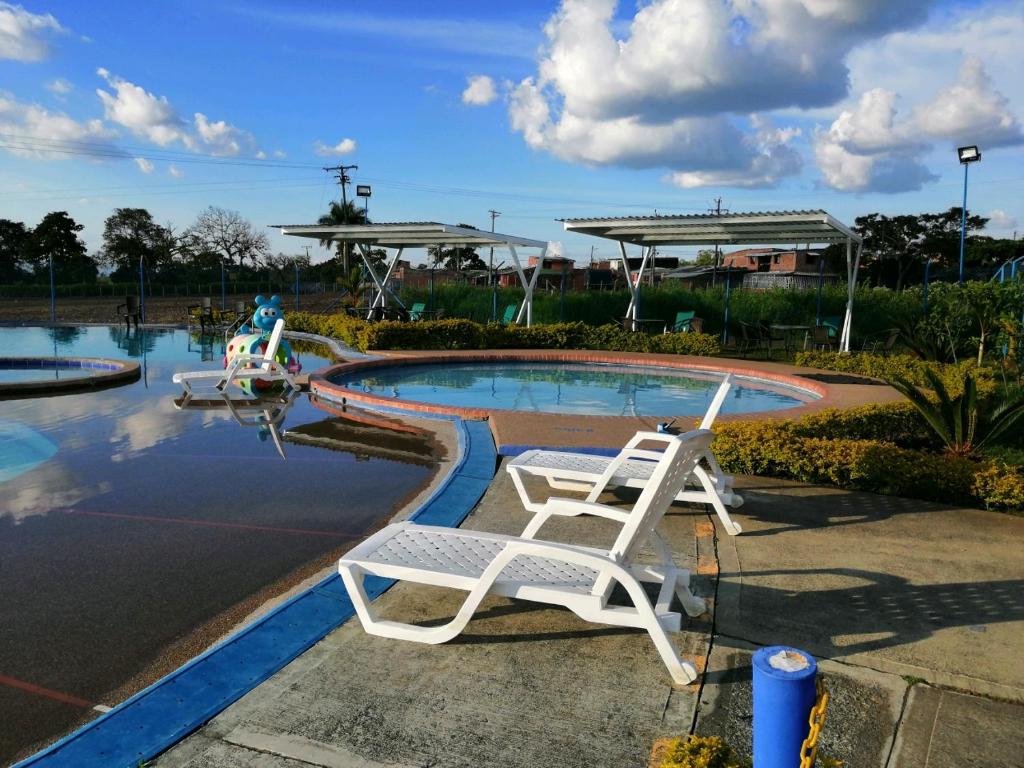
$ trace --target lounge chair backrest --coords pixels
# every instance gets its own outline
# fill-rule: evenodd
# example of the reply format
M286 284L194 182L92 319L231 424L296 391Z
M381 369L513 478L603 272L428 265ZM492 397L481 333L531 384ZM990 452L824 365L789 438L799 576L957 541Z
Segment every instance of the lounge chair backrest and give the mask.
M732 373L727 373L719 387L699 426L699 430L710 430L724 402L726 396L731 386Z
M279 318L276 322L270 336L266 350L264 354L264 359L268 361L262 365L263 370L269 370L271 366L270 363L276 356L283 334L285 323L284 318Z
M414 303L409 310L409 320L416 321L421 319L425 310L425 303Z
M511 304L506 307L502 320L502 323L506 325L512 323L515 317L517 306L516 304Z
M609 552L620 563L631 563L645 544L677 495L683 488L704 451L709 450L714 434L706 430L695 430L678 436L655 433L639 432L610 464L605 474L613 475L625 460L639 456L649 456L650 452L635 448L647 439L667 443L651 476ZM611 585L608 579L599 576L593 589L594 594L604 593Z

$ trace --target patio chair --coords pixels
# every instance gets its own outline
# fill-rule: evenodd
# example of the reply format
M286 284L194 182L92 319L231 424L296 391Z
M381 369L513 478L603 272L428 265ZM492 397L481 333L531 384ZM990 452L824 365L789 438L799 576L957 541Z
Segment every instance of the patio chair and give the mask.
M680 658L668 633L680 631L681 614L671 610L671 600L677 595L688 616L699 616L707 610L703 600L689 590L689 571L675 566L668 546L656 546L659 564L640 564L637 557L714 437L710 432L698 430L680 436L643 432L645 438L666 444L649 483L630 511L590 502L558 498L548 499L542 515L535 516L520 537L423 525L407 521L390 525L343 555L337 567L365 632L378 636L434 644L447 642L460 634L486 595L498 595L565 607L589 622L646 629L675 683L685 685L696 678L697 669ZM469 593L455 616L444 625L424 626L379 619L362 586L367 575L463 590ZM582 514L596 515L622 524L614 544L608 550L534 539L543 522L553 515L576 517ZM608 604L616 581L626 590L633 607ZM662 587L653 606L641 583L658 583ZM614 475L618 465L612 465L607 472Z
M644 489L650 481L661 454L654 451L645 451L631 459L622 460L623 455L637 455L636 446L642 432L633 437L615 458L568 452L541 450L526 451L506 465L525 509L539 514L543 504L531 500L523 479L524 475L544 478L551 488L587 492L587 502L594 502L609 488L620 486ZM733 478L723 472L709 447L701 456L702 462L695 467L691 481L698 487L680 489L676 496L676 501L711 504L728 535L738 535L743 528L731 518L725 506L739 509L744 499L733 490ZM699 430L710 430L731 386L731 373L724 378L699 426ZM607 475L607 469L613 465L617 468L615 474Z
M250 355L240 354L233 357L228 367L220 371L200 371L175 373L172 378L173 383L183 386L185 393L182 404L186 404L194 394L194 385L199 384L209 385L218 392L224 392L231 383L249 379L259 379L269 381L281 381L291 389L298 389L297 384L287 368L275 359L283 335L284 319L278 319L268 341L266 349L262 355Z
M412 321L418 321L426 318L426 303L418 302L411 305L409 312L409 319Z
M515 321L516 313L518 308L518 304L508 304L500 322L504 325L510 325Z
M884 356L891 354L901 334L900 329L896 328L886 330L883 334L867 338L864 343L862 349L873 354L880 354Z
M200 304L191 305L187 308L188 314L188 319L190 327L198 321L201 331L205 333L207 324L213 326L217 323L212 303L211 297L201 297Z
M691 325L695 318L695 311L679 311L676 315L675 321L671 323L666 323L664 328L663 333L667 333L690 332L692 329Z
M140 305L139 298L135 296L129 295L125 297L125 302L117 306L115 313L126 322L126 326L130 327L133 321L137 328L140 321Z
M740 329L740 338L737 345L741 355L745 358L748 352L753 349L755 351L763 346L760 330L751 324L739 321L738 325Z
M828 328L830 337L834 339L838 338L842 327L844 318L841 316L830 316L822 318L821 324L827 328Z
M812 329L811 338L811 346L813 350L822 350L833 351L835 347L835 337L829 327L825 325L817 325Z

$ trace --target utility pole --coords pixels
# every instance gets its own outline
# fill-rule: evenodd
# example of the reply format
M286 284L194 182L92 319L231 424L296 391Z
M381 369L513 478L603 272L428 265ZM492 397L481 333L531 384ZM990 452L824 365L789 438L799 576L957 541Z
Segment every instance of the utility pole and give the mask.
M342 224L348 224L347 185L352 181L346 171L358 169L358 165L340 165L331 167L322 167L325 172L335 172L341 188L342 200L342 206L341 210L343 219ZM343 270L346 276L350 273L349 243L343 241L341 249Z
M497 302L497 296L496 285L494 281L493 268L493 254L494 250L492 245L489 252L488 273L488 277L492 290L492 304L491 321L496 320ZM495 219L502 214L494 209L489 209L489 213L491 218L491 232L494 233L495 229Z

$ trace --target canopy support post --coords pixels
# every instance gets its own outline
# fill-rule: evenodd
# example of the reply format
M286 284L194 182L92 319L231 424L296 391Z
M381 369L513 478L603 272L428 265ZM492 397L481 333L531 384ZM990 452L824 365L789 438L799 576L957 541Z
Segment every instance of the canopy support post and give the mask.
M532 304L533 292L539 278L547 248L546 245L541 251L536 268L530 279L526 278L525 273L518 256L516 247L509 242L508 247L515 267L525 292L524 300L517 314L515 321L518 325L525 317L527 328L532 324Z
M367 316L368 320L373 318L373 310L379 307L386 308L389 295L398 305L404 309L404 305L398 297L387 288L387 282L390 278L404 249L399 247L389 263L383 281L379 278L372 266L369 256L369 250L367 244L359 243L357 245L364 265L371 277L377 288L378 292L371 305Z
M862 255L863 243L859 241L855 258L852 252L852 239L847 239L848 298L840 341L840 352L849 353L852 330L852 316L857 274L859 270L859 263Z
M630 294L630 301L626 311L625 320L635 320L636 289L633 284L624 242L619 240L620 255L625 277L626 277L626 284Z

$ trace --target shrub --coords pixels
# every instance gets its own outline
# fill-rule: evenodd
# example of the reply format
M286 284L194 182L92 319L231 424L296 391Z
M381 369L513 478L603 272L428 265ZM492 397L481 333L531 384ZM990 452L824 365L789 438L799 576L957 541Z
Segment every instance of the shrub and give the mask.
M827 483L841 487L943 502L974 505L992 509L1024 509L1024 475L1020 469L998 461L976 460L903 447L884 440L810 437L814 422L769 421L764 422L726 422L716 425L715 454L726 472L784 477L808 482ZM829 424L827 412L810 418Z
M667 744L657 768L750 768L751 764L749 760L740 759L722 739L716 736L704 737L692 735L683 738L671 739Z
M717 338L709 334L687 333L656 335L628 332L615 325L592 327L578 322L527 327L492 324L483 325L462 319L449 319L415 322L384 321L372 324L346 315L317 315L294 313L288 316L289 328L336 338L359 350L438 349L585 349L699 355L715 355L721 350Z
M945 364L904 355L883 356L865 353L844 354L835 352L803 351L796 354L794 361L796 365L840 372L858 374L891 382L900 377L918 386L929 386L926 371L932 371L952 393L957 393L962 390L964 377L968 372L972 373L980 394L989 395L995 390L996 382L990 369L977 367L972 360L955 364Z
M805 416L794 424L794 434L803 437L816 437L826 439L847 439L889 442L904 447L916 448L927 447L940 447L940 443L916 408L910 402L892 402L881 404L873 404L846 409L828 409Z

